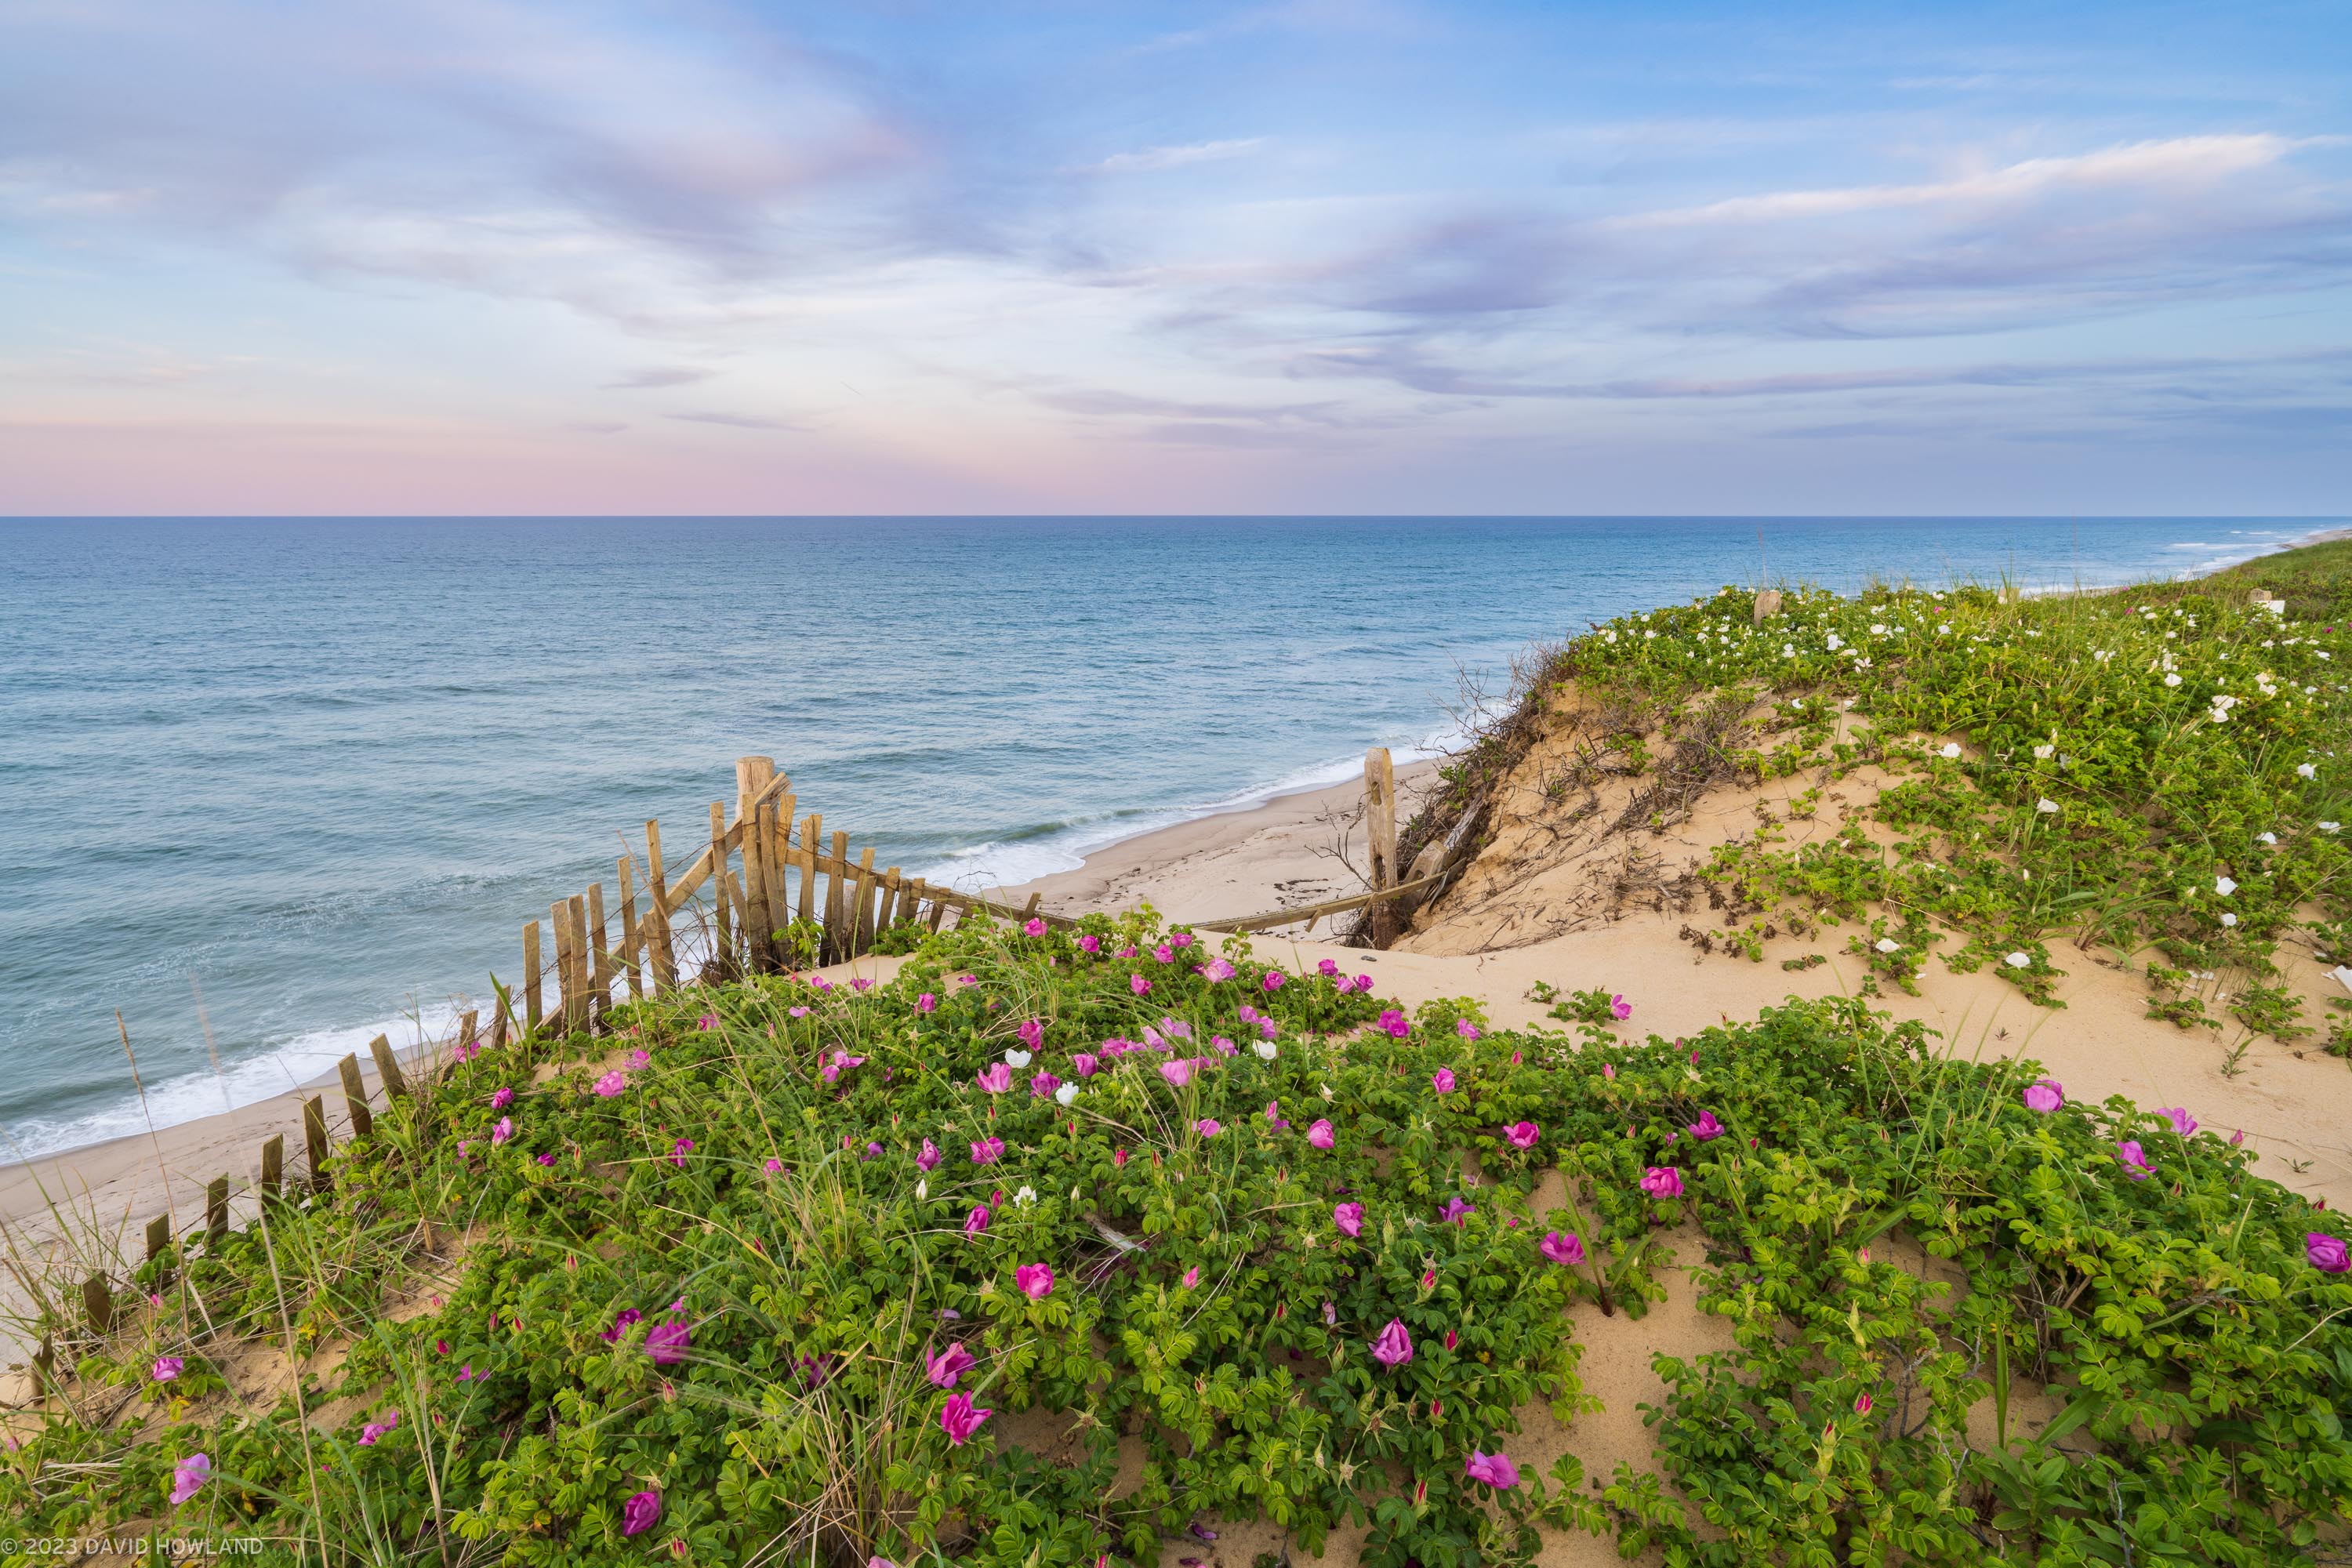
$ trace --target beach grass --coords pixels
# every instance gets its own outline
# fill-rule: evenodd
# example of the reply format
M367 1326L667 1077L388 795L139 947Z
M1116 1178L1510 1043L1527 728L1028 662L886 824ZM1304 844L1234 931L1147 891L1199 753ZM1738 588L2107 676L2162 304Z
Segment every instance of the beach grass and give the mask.
M1197 939L1144 911L1063 931L997 926L891 936L906 963L880 984L755 977L616 1008L611 1035L455 1047L334 1163L333 1184L211 1247L175 1247L123 1292L112 1333L75 1331L68 1289L42 1293L70 1367L38 1415L12 1417L0 1501L20 1535L257 1543L263 1560L446 1563L1151 1562L1244 1520L1273 1520L1301 1556L1349 1531L1377 1564L1528 1562L1559 1531L1682 1563L2324 1562L2341 1551L2352 1488L2352 1279L2336 1217L2253 1171L2252 1152L2182 1110L2084 1102L2023 1060L1964 1060L1858 997L1789 1005L1681 1038L1649 1037L1598 988L1550 1030L1501 1029L1468 997L1402 1009L1341 967L1287 973L1240 939ZM1901 989L1930 963L1991 970L2036 1005L2093 948L2143 970L2152 1004L2277 1033L2329 1028L2276 983L2283 952L2344 940L2352 545L2325 545L2196 584L2021 601L1992 585L1838 596L1791 587L1763 618L1747 588L1613 622L1549 654L1524 697L1600 706L1668 791L1755 776L1885 775L1867 823L1801 849L1748 838L1709 868L1743 908L1780 910L1855 942L1874 984ZM1639 1316L1684 1288L1730 1331L1723 1349L1659 1361L1654 1463L1588 1474L1575 1453L1585 1394L1576 1310ZM1549 1421L1568 1455L1542 1469L1512 1459ZM1698 1237L1706 1260L1684 1284L1664 1264L1675 1237ZM1504 765L1475 752L1454 763L1457 787Z

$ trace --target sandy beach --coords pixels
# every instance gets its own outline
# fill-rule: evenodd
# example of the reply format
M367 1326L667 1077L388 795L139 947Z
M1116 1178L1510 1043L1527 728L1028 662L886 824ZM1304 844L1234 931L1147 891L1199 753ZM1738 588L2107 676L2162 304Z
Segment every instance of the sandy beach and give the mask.
M339 1143L349 1135L348 1115L333 1076L324 1075L297 1089L194 1121L0 1168L0 1237L23 1254L47 1257L68 1277L138 1256L144 1225L154 1214L170 1213L183 1230L202 1213L207 1184L226 1173L231 1182L231 1225L246 1224L256 1205L262 1144L274 1134L286 1138L289 1176L302 1171L302 1100L322 1093L331 1138ZM1344 896L1361 889L1360 782L1352 781L1274 797L1255 805L1172 825L1098 848L1079 868L1003 890L1000 896L1017 903L1038 892L1049 910L1069 913L1150 903L1171 918L1197 920L1251 914ZM1399 768L1400 820L1407 819L1437 774L1433 761ZM0 1328L0 1366L23 1361L23 1347ZM429 1060L446 1043L427 1042L403 1052L410 1062ZM835 977L877 973L874 960L825 971ZM7 1310L23 1305L22 1287L13 1279L0 1284ZM362 1069L372 1097L380 1093L373 1065Z

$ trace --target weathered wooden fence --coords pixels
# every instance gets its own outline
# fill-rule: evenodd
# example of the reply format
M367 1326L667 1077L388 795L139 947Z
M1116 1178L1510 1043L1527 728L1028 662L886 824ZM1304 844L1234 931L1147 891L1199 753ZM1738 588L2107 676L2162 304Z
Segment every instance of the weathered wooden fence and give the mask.
M635 999L684 984L839 963L869 953L882 934L908 921L929 932L979 915L1070 927L1069 917L1042 913L1037 894L1019 909L876 866L873 847L853 854L847 832L825 833L819 814L794 820L795 796L770 757L738 759L736 804L709 805L708 838L682 870L669 872L658 820L645 823L643 862L628 852L617 857L613 903L601 881L551 904L547 919L523 924L519 988L494 982L490 1046L554 1029L601 1033L620 988ZM1192 923L1203 931L1260 931L1367 909L1378 946L1392 937L1414 906L1435 894L1459 866L1460 845L1433 861L1426 852L1407 879L1395 865L1397 834L1394 773L1385 748L1367 753L1365 807L1371 884L1367 892L1297 908ZM304 1170L289 1180L283 1132L261 1144L255 1194L264 1205L331 1190L333 1179L326 1092L301 1100ZM201 1224L175 1227L174 1213L155 1215L144 1228L144 1259L152 1264L174 1247L217 1246L229 1233L232 1179L225 1173L206 1184ZM338 1063L337 1079L352 1140L372 1137L375 1114L357 1053ZM101 1271L86 1279L80 1293L89 1328L104 1336L112 1327L121 1288L129 1282ZM386 1103L412 1093L406 1072L385 1035L367 1047ZM449 1046L461 1050L478 1041L478 1011L459 1018ZM54 1376L55 1334L44 1337L34 1363L43 1380ZM693 975L681 973L681 949L698 960Z

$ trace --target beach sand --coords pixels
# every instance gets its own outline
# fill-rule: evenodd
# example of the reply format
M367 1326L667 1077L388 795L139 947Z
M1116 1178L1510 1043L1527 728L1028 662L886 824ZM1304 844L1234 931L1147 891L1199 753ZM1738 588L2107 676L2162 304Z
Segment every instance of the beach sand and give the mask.
M1252 936L1256 954L1301 973L1327 959L1373 978L1375 994L1408 1008L1434 997L1475 997L1496 1026L1552 1026L1535 985L1620 992L1633 1006L1621 1035L1685 1037L1788 1000L1857 994L1868 973L1837 932L1773 938L1762 963L1696 949L1683 932L1715 921L1675 901L1679 871L1771 812L1795 841L1834 830L1797 809L1806 777L1715 789L1664 828L1563 836L1539 802L1547 759L1539 748L1513 773L1484 848L1442 902L1421 912L1399 946L1379 952L1335 945L1328 923ZM1968 1057L2032 1056L2080 1100L2126 1095L2144 1107L2183 1106L2210 1131L2243 1131L2264 1175L2336 1207L2352 1200L2352 1068L2314 1047L2254 1038L2233 1058L2224 1041L2145 1018L2145 983L2113 959L2053 937L2063 1009L2038 1008L1992 973L1954 974L1930 963L1914 996L1891 990L1870 1005L1938 1032L1945 1049ZM1010 902L1038 893L1049 910L1122 910L1147 900L1171 920L1210 920L1310 903L1360 890L1361 784L1349 782L1164 828L1097 851L1079 868L1003 890ZM50 1244L100 1247L128 1237L168 1200L185 1220L201 1207L203 1184L226 1170L240 1191L251 1186L262 1138L283 1131L299 1163L299 1099L290 1095L197 1122L0 1172L0 1215L18 1233L40 1231L61 1199L88 1235ZM1510 1452L1538 1468L1572 1450L1593 1477L1654 1464L1640 1406L1663 1396L1651 1363L1657 1352L1683 1358L1729 1347L1725 1321L1698 1311L1689 1285L1670 1279L1667 1303L1641 1320L1575 1314L1584 1386L1604 1407L1563 1424L1544 1405L1519 1408ZM1217 1568L1285 1548L1283 1531L1263 1523L1213 1521L1215 1544L1169 1546L1162 1561L1191 1554ZM2310 1018L2345 987L2305 952L2280 953ZM1614 1546L1583 1535L1550 1535L1536 1559L1544 1564L1615 1563ZM1013 1439L1050 1458L1065 1439L1034 1411ZM1334 1531L1320 1561L1345 1568L1360 1561L1363 1531ZM1400 773L1401 821L1437 775L1426 763ZM2038 1388L2020 1388L2015 1406L2029 1427L2058 1414ZM1681 1268L1704 1262L1694 1231L1673 1238ZM899 961L881 958L827 972L888 977ZM1880 782L1865 769L1833 786L1858 798ZM1914 1248L1904 1256L1931 1277L1943 1268ZM1789 971L1779 961L1810 952L1822 962Z

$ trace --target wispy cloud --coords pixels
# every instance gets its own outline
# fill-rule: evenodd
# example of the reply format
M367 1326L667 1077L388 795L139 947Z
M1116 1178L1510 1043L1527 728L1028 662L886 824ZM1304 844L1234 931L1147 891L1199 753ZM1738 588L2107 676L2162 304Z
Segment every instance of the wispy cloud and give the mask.
M793 422L768 416L718 411L671 412L667 417L675 420L751 430L772 431L801 431L809 427Z
M1244 157L1265 144L1265 137L1205 142L1178 146L1159 146L1112 155L1091 166L1096 171L1111 174L1151 172Z
M716 373L707 368L688 366L654 366L632 371L602 384L607 390L660 389L695 384L710 378Z

